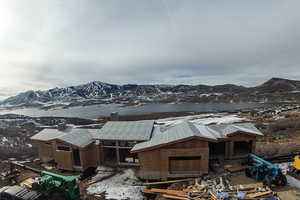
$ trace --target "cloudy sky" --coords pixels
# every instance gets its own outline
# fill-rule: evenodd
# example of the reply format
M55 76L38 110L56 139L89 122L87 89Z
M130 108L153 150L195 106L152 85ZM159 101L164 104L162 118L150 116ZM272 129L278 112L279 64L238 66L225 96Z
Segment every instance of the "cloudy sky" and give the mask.
M253 0L249 1L231 0L218 1L212 0L73 0L28 0L24 1L16 0L0 0L0 99L21 91L32 89L43 89L80 84L95 80L112 83L123 84L127 83L198 84L213 84L233 83L248 86L254 86L272 77L282 77L294 79L300 79L300 1L294 0L277 0L269 1Z

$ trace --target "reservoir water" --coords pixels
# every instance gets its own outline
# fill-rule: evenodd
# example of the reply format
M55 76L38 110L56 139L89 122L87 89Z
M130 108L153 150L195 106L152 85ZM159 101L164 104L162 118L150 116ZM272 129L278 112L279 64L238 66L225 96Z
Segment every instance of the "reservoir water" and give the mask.
M8 110L0 110L0 114L4 114L11 113L24 115L34 117L48 116L65 117L77 117L91 119L95 119L101 116L109 116L111 112L117 112L121 115L133 115L150 113L169 112L189 111L196 112L212 112L233 111L237 111L243 109L250 109L254 108L259 107L259 104L145 104L147 105L135 106L127 106L125 107L113 105L98 105L84 106L72 107L65 109L60 108L45 110L40 109L36 108L27 108Z

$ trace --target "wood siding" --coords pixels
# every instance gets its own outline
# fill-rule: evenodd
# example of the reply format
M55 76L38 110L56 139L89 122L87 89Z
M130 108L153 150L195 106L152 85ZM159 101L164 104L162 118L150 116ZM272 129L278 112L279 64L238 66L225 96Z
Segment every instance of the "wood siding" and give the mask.
M35 141L34 142L37 148L39 158L40 158L42 162L48 162L54 159L53 150L53 145L52 142ZM49 143L52 144L52 145L49 145Z
M145 151L138 152L138 155L140 163L140 167L139 176L144 179L166 179L172 177L178 177L191 176L194 174L199 174L208 173L209 167L209 142L200 140L196 138L192 138L191 140L175 143L165 146L161 146L158 148ZM220 140L220 142L225 142L225 159L230 159L234 158L234 143L239 141L250 142L252 143L251 153L255 153L256 145L256 139L253 135L247 134L235 134L224 140ZM198 162L195 160L175 160L170 161L169 157L195 157L199 156L201 158Z
M58 168L67 170L76 171L82 171L92 166L97 166L97 152L93 143L84 148L80 148L70 144L57 140L54 142L55 146L54 144L55 151L54 158L58 165ZM74 165L74 161L72 149L78 149L80 154L80 161L81 165L80 166L76 166ZM65 146L70 148L70 152L56 150L58 146Z
M162 147L158 149L148 151L140 152L138 154L140 163L140 167L139 176L145 179L165 179L171 177L181 177L199 174L208 173L208 157L209 155L208 142L203 141L195 139L187 141ZM199 161L186 161L188 162L180 161L170 162L170 157L200 157ZM174 173L176 171L179 173Z

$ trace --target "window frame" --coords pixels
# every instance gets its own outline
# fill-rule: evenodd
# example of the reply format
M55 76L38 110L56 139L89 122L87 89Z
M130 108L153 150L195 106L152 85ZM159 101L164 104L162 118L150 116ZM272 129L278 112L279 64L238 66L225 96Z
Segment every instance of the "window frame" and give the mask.
M71 152L72 151L71 147L62 145L60 145L56 147L56 151L65 152ZM62 148L66 148L64 149L58 149L62 147ZM66 150L67 149L69 150Z

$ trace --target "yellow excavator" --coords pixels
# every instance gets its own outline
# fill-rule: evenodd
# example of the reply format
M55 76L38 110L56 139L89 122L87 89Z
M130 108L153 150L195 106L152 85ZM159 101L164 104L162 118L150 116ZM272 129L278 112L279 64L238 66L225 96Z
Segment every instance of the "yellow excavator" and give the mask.
M294 162L289 172L287 173L290 175L299 180L300 180L300 154L296 155L294 158Z
M298 155L294 157L294 162L293 166L295 170L300 171L300 155Z

